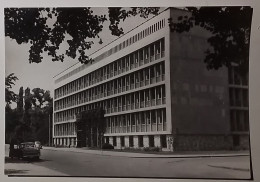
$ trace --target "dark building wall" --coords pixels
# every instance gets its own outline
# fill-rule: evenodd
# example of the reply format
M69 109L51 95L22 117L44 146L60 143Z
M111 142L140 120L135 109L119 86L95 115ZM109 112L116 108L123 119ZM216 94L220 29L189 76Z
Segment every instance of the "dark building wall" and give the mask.
M208 134L210 135L215 134L219 135L220 134L228 135L230 133L229 114L228 80L228 76L227 69L223 68L216 71L214 70L207 70L206 65L204 62L205 52L209 47L207 40L209 33L197 27L188 32L179 34L180 33L170 32L170 74L171 80L172 120L173 133L182 134L194 134L203 135ZM171 10L171 16L173 21L181 14L188 13L180 10Z
M232 137L229 135L178 135L175 141L174 148L175 151L199 151L203 150L205 151L224 150L229 150L233 149L232 144Z

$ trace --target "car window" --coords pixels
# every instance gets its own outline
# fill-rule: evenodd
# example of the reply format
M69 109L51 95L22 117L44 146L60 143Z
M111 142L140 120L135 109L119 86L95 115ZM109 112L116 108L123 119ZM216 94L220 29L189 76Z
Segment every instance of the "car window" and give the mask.
M20 145L19 149L20 148L24 148L25 146L24 145Z
M27 144L26 147L31 148L35 147L34 146L33 144Z

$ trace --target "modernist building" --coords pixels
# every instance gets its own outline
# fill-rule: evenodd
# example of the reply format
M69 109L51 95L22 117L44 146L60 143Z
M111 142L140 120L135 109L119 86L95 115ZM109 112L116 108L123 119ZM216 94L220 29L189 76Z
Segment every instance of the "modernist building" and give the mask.
M170 150L173 146L175 150L204 150L232 148L233 145L248 144L248 85L246 80L242 81L234 71L223 68L216 71L212 70L207 70L204 61L204 52L209 46L207 42L208 32L196 27L189 32L181 34L169 31L168 18L176 20L179 15L189 14L187 12L179 9L169 8L161 13L135 28L91 55L94 60L93 64L76 64L54 77L55 86L54 95L53 142L56 145L64 145L77 146L76 114L85 111L101 107L104 111L104 122L105 126L104 141L113 145L117 148L130 147L160 147L164 150ZM242 133L244 137L240 138Z

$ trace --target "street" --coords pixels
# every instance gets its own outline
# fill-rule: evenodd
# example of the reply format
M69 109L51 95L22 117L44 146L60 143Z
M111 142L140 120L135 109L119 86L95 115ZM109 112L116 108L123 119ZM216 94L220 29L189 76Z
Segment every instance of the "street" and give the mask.
M238 156L216 157L197 157L189 158L191 157L177 158L160 158L162 157L152 158L147 157L141 158L118 156L112 156L102 155L101 153L93 154L88 153L67 151L42 149L41 154L41 161L24 161L16 159L11 160L6 156L6 161L5 168L7 172L9 171L9 175L32 175L44 176L48 175L57 176L75 176L98 177L140 177L163 178L199 178L222 179L250 179L250 173L249 156ZM28 168L26 171L19 172L18 170L13 172L10 171L10 167L14 167L17 162L17 167L26 169L26 166L30 165L35 167ZM39 173L32 171L38 169Z

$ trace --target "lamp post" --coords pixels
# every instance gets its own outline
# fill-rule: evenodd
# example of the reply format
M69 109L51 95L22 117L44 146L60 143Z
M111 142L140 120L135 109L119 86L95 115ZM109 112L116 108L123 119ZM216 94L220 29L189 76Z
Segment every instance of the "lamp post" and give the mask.
M50 147L51 145L51 114L49 114L49 143L48 141Z

